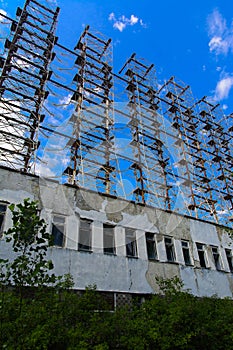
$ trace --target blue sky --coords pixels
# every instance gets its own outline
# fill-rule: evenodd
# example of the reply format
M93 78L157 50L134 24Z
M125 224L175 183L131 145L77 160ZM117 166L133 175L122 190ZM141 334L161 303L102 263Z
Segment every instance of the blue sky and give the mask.
M57 0L57 5L61 8L57 32L59 42L71 48L74 47L85 25L87 24L113 39L113 47L114 69L116 73L132 53L136 52L138 57L145 58L148 63L154 63L157 71L157 77L159 84L173 76L191 86L194 96L198 98L208 96L221 104L226 115L232 113L233 107L233 13L231 0L209 0L199 1L172 0L162 1L140 0L129 0L125 1L117 0ZM23 7L24 0L0 0L0 8L10 16L14 18L17 6ZM54 4L55 0L51 0Z

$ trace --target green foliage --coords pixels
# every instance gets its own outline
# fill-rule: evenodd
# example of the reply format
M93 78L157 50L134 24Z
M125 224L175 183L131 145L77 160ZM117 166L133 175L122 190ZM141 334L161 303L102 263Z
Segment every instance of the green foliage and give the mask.
M156 276L155 279L158 284L161 291L163 293L167 295L170 294L176 294L182 291L182 289L184 285L182 281L181 281L179 277L175 276L169 279L164 278L159 276Z
M0 299L5 299L1 309L1 329L0 348L13 349L48 349L55 350L64 349L107 350L111 349L132 350L176 350L180 349L193 350L208 349L213 350L224 349L232 349L233 333L233 308L232 301L228 299L223 300L214 298L198 298L187 293L183 292L166 293L162 296L154 295L142 304L118 309L113 312L109 310L108 306L98 293L95 287L89 287L80 295L70 290L57 290L53 288L36 289L32 295L24 296L22 303L21 313L19 313L19 295L9 291L4 293Z
M20 288L27 286L35 287L52 284L54 284L57 279L54 274L48 272L53 269L53 265L52 261L46 259L48 243L50 236L46 229L45 221L39 217L37 203L26 198L23 203L17 205L11 204L9 207L12 213L12 218L13 226L8 231L4 233L7 242L12 244L12 248L16 258L11 262L3 262L5 265L5 277L3 273L1 280L2 283L9 284L9 283Z

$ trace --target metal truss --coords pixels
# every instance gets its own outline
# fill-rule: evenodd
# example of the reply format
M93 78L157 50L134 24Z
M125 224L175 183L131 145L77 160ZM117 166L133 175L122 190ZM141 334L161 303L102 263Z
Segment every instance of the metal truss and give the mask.
M92 30L87 26L78 40L74 49L70 49L60 43L54 33L59 9L54 10L33 0L26 1L24 10L17 9L17 20L11 20L11 35L5 42L5 52L1 60L2 71L0 81L0 161L2 165L28 172L33 172L33 164L48 170L48 175L64 183L88 189L111 196L132 200L138 203L225 225L229 225L232 220L233 199L232 166L233 162L232 147L232 115L225 117L219 105L214 105L205 97L199 100L194 99L190 87L172 77L162 85L158 85L154 66L133 54L126 62L118 74L113 71L111 40Z

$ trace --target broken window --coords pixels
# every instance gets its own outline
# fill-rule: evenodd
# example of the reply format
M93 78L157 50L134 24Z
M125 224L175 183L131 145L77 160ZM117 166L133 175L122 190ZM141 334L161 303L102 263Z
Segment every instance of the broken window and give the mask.
M187 241L183 241L183 240L181 241L183 254L185 265L191 265L190 252L189 246L189 242Z
M166 251L167 259L169 262L174 262L175 260L175 253L174 246L172 238L168 237L165 237L165 247Z
M103 226L103 230L104 248L104 253L107 254L115 254L115 242L114 231L115 227L111 225L105 224Z
M147 251L148 259L151 260L156 260L157 258L157 252L155 239L155 235L154 233L146 232L146 241Z
M65 231L65 217L63 216L54 215L53 217L52 228L52 234L53 240L52 244L55 246L62 247L64 243Z
M80 219L79 231L78 250L81 251L91 251L92 247L92 229L91 224L92 226L92 221L85 219Z
M128 228L125 229L126 248L126 255L129 257L137 257L137 247L136 238L136 234L135 230Z
M217 247L212 247L212 253L216 269L219 270L221 270L221 265L219 252Z
M227 259L230 271L233 272L232 256L232 251L229 249L225 249Z
M3 232L4 226L4 221L7 208L7 205L3 203L0 203L0 238Z
M200 264L200 265L202 268L206 268L207 266L206 267L206 262L205 253L204 244L198 243L196 243L198 253Z

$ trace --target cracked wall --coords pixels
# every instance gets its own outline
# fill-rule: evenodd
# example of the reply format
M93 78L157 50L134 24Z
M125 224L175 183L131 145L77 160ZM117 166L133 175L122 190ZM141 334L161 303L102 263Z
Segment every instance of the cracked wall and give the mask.
M47 222L50 233L53 215L63 215L66 219L66 227L64 247L53 247L49 249L48 254L55 264L55 273L62 274L70 272L74 276L75 288L82 289L91 284L96 284L98 290L140 293L151 293L159 291L156 283L155 276L170 278L178 275L184 283L184 287L196 295L201 296L217 295L221 297L232 297L233 288L232 277L224 249L232 249L232 242L226 229L219 226L150 207L84 190L68 185L61 185L54 181L29 175L22 174L5 168L0 168L0 200L9 203L20 203L26 198L38 200L41 211L41 215ZM78 251L79 229L80 218L92 220L92 248L91 252ZM103 224L109 224L114 226L116 251L114 255L107 255L103 253ZM125 228L131 228L135 230L137 243L137 257L127 257L125 243ZM155 234L158 257L155 261L148 260L145 233L150 232ZM175 261L169 262L167 258L164 237L169 237L173 240L175 256ZM205 269L201 268L197 249L196 242L202 243L205 247L207 265ZM186 266L182 249L182 240L189 242L191 261L190 266ZM218 247L221 261L221 271L217 271L211 251L212 246ZM11 256L11 252L3 237L0 241L1 257ZM4 230L11 226L11 219L9 209L4 220Z

